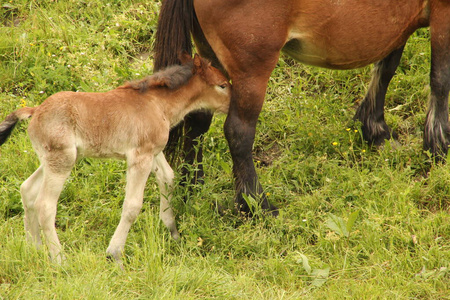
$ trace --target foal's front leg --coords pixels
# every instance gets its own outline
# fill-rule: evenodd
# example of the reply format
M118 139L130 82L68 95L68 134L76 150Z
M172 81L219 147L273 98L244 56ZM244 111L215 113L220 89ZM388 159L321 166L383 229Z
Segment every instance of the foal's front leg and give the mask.
M153 170L155 173L157 181L160 191L160 217L163 222L170 232L172 237L176 240L180 238L180 235L177 229L174 216L173 211L170 206L170 201L172 197L172 192L174 173L170 166L167 162L163 153L161 151L155 158L155 162Z
M126 191L121 218L118 227L117 227L108 247L106 252L110 255L122 266L121 258L128 233L132 225L136 219L142 207L145 185L152 168L153 157L147 153L144 155L138 155L134 154L127 158L127 162L128 166L127 171L127 178Z

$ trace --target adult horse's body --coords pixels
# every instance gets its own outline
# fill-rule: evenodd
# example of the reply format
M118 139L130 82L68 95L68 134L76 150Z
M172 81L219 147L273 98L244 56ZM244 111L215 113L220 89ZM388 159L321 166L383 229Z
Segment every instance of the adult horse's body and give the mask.
M450 1L446 0L268 0L165 0L161 9L156 46L155 67L160 68L169 64L177 63L176 56L182 50L190 51L190 32L201 55L207 57L225 70L233 82L232 97L229 113L224 128L234 164L233 170L236 182L236 201L242 211L249 210L242 194L261 195L262 189L258 181L251 154L257 119L263 104L266 87L269 77L277 62L281 50L301 62L322 67L338 69L356 68L375 63L373 75L368 91L355 116L362 124L364 138L371 143L377 145L395 135L386 124L384 118L384 100L388 85L399 63L404 46L409 36L420 27L431 27L431 97L425 126L424 148L430 150L438 161L447 154L449 141L448 108L448 97L450 86ZM190 148L192 139L207 130L211 116L204 114L196 114L187 119L188 126L192 126L185 147ZM262 208L277 211L262 195Z

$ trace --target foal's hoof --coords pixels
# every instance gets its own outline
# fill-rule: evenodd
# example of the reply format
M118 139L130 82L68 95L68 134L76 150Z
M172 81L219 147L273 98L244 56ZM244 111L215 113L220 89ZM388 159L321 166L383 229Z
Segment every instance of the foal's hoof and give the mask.
M106 258L108 262L114 263L123 271L124 271L124 267L123 262L121 259L117 259L113 257L110 253L107 253Z
M121 250L111 246L109 246L106 252L108 262L109 261L113 261L119 266L121 270L124 270L124 268L122 260L122 252Z
M66 261L66 257L61 253L56 254L58 255L52 256L50 254L50 260L54 263L59 264L57 265L61 265Z
M175 232L171 232L171 235L174 240L178 242L179 241L181 240L181 236L179 232L177 231Z

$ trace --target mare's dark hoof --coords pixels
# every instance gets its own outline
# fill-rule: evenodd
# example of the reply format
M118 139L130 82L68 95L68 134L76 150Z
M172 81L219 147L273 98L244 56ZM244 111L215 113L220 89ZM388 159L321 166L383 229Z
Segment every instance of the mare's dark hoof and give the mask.
M269 213L274 217L278 217L279 215L279 211L277 207L273 206L272 206L268 212Z

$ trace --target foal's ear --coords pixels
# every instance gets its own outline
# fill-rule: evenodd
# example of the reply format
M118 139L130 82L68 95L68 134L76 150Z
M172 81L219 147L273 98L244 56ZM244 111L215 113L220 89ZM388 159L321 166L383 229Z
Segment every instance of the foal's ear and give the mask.
M197 74L203 73L207 71L207 68L212 64L207 60L202 58L197 54L195 54L193 60L194 68L193 73L199 73Z

